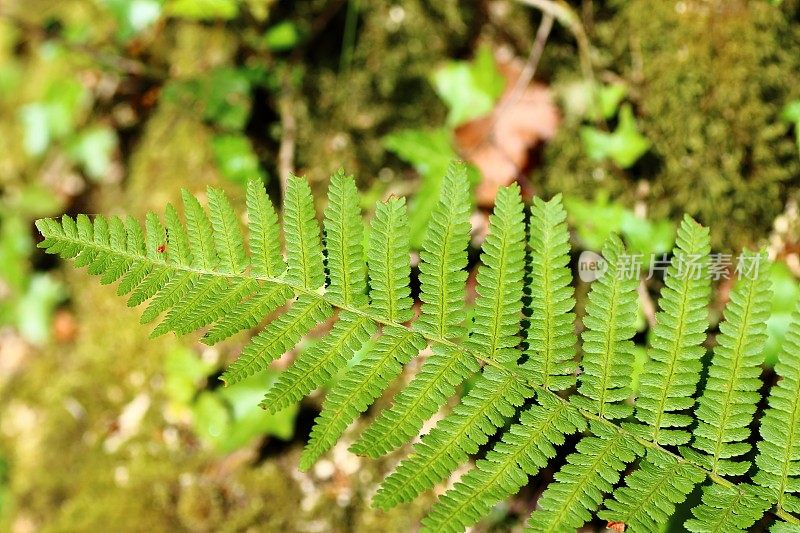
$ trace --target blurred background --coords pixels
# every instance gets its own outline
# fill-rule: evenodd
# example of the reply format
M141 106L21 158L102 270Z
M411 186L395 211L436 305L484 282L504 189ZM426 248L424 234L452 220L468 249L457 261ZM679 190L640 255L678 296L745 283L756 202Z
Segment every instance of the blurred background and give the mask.
M111 288L37 250L34 219L66 213L142 214L176 200L182 187L202 196L208 184L224 188L242 208L244 181L258 176L277 203L288 173L308 176L322 209L329 174L340 167L357 176L366 210L389 194L410 195L412 246L419 245L447 163L456 157L468 160L476 199L472 247L479 248L498 187L518 181L526 197L564 193L575 251L597 250L610 232L622 233L634 253L661 254L671 250L676 222L685 211L711 227L715 254L735 254L744 247L766 247L777 263L771 274L776 285L767 358L770 366L798 295L800 236L800 17L798 0L713 0L653 1L443 0L1 0L0 5L0 530L17 531L264 531L413 531L433 495L387 513L370 510L368 499L396 458L367 462L346 452L353 433L391 398L391 390L323 461L305 475L295 469L324 390L273 416L257 408L266 383L297 354L289 353L267 372L232 388L219 388L218 374L247 340L242 335L212 349L199 344L196 336L155 338ZM547 471L478 526L479 531L506 531L528 514L552 471ZM642 360L659 280L642 282L638 361ZM732 278L720 274L712 314L716 324ZM577 280L579 316L588 288Z

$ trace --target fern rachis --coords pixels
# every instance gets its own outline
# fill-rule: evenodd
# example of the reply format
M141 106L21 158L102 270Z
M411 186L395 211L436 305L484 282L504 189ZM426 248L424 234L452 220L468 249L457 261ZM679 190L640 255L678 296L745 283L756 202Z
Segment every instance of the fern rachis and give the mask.
M769 408L762 420L753 483L742 482L748 428L753 417L769 286L762 274L740 280L732 294L711 363L708 380L695 405L710 289L706 279L681 276L681 260L698 259L702 273L708 259L708 231L687 217L683 222L660 301L661 308L638 396L629 398L637 281L618 279L615 264L591 286L582 337L583 358L578 372L567 227L560 199L534 200L526 235L520 191L513 187L500 191L479 268L475 321L466 323L464 302L470 205L464 167L452 166L420 254L421 316L414 321L411 312L408 230L405 202L397 197L378 205L370 224L365 254L358 194L352 179L339 172L332 178L322 237L309 187L302 178L289 178L282 219L286 261L281 253L279 217L259 182L247 185L247 240L225 195L212 188L208 194L208 213L193 196L183 193L185 225L174 207L166 207L165 224L149 213L144 230L132 219L79 217L38 221L45 250L70 258L106 283L119 281L118 290L134 306L149 300L142 321L163 317L153 333L208 328L203 340L213 344L276 314L222 376L230 384L259 371L295 345L315 324L333 318L332 328L313 348L303 351L266 393L263 406L277 411L330 380L368 343L372 348L330 388L300 464L305 469L335 444L352 420L365 411L423 348L430 345L432 353L412 380L351 448L358 453L377 457L409 441L467 377L481 371L474 389L415 446L415 451L385 481L374 502L384 507L409 500L447 477L509 420L515 420L493 447L434 506L423 524L429 530L460 530L476 522L499 501L513 494L554 457L566 434L582 433L579 443L544 494L528 525L537 530L573 530L595 516L644 532L658 524L704 479L702 500L685 526L693 531L747 529L769 508L785 523L798 524L800 441L800 312L794 318L776 372L781 378L771 390ZM523 272L526 259L530 272L530 316L521 321ZM622 242L612 237L603 249L608 260L625 254ZM613 487L627 469L622 487Z

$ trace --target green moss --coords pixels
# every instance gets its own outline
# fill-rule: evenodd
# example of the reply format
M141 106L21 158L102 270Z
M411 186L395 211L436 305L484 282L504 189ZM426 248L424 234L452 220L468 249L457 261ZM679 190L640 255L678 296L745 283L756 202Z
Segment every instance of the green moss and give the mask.
M781 107L800 92L800 57L795 52L800 44L800 31L791 15L797 8L797 2L785 1L780 8L768 2L729 1L664 3L639 0L619 4L619 11L610 20L598 23L592 39L603 67L619 71L630 87L642 131L653 144L651 152L625 173L609 164L596 164L588 160L576 134L577 125L565 125L546 151L546 166L538 178L547 193L559 191L591 198L599 186L630 203L639 198L647 203L656 217L687 212L714 228L715 247L738 247L757 243L767 234L772 221L782 210L790 188L796 185L800 171L800 161L787 125L778 120Z

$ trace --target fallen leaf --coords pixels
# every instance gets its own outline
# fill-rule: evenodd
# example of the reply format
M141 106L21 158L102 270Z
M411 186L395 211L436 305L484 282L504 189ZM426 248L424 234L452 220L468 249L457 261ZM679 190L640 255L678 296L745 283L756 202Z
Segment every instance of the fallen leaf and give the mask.
M504 91L493 111L487 116L468 122L456 128L455 137L457 148L464 158L480 169L483 178L475 191L479 206L492 207L498 189L515 181L520 174L529 164L531 149L554 136L560 121L560 116L549 88L542 84L532 83L520 90L514 90L525 66L523 62L515 58L497 58L497 65L506 82Z

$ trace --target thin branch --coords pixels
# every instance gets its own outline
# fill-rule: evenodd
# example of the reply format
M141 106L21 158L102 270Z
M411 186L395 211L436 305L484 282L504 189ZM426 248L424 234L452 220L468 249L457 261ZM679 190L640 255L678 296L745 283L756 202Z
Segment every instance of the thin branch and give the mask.
M294 113L293 100L293 92L290 86L290 82L286 81L283 85L282 91L278 99L278 108L281 126L281 136L278 154L277 168L282 191L286 192L287 188L288 177L295 172L294 160L296 144L296 137L297 125Z

